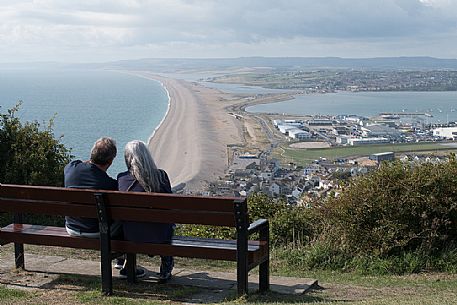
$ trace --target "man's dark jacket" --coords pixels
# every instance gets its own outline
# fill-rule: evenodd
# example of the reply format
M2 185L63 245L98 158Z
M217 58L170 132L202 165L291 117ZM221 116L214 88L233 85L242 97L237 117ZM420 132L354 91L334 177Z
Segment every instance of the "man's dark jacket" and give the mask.
M64 181L65 187L71 188L84 189L116 190L117 190L117 181L114 179L108 176L108 174L93 164L88 162L84 162L80 160L76 160L69 163L64 170ZM99 232L98 219L77 217L65 217L67 227L73 230L83 233L94 233Z

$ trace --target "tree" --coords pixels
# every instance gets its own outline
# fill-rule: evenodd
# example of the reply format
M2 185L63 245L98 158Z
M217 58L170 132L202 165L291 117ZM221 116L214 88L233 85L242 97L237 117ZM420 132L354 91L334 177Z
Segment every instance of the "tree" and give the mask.
M65 147L61 141L61 137L55 139L53 131L53 119L50 119L47 126L43 127L36 121L22 123L16 115L22 103L21 100L16 106L8 110L7 113L0 113L0 183L36 185L63 186L63 167L70 161L71 157L70 150Z

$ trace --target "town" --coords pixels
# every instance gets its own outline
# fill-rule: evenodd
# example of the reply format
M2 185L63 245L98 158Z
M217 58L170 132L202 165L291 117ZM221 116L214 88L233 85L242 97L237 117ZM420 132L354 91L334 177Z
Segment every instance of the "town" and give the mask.
M247 150L243 147L230 147L227 175L212 183L204 194L215 196L247 196L254 192L262 192L276 198L281 197L287 200L288 205L308 205L315 199L330 196L337 196L341 187L348 178L365 174L370 171L377 169L381 162L398 159L404 162L441 162L448 159L450 151L456 148L457 132L457 122L450 122L446 124L426 124L424 118L428 114L382 113L375 117L369 118L353 115L317 116L300 117L275 114L262 115L269 126L263 126L271 132L271 149L253 149ZM361 148L365 147L381 149L387 145L402 147L409 145L420 145L401 152L383 151L366 155L356 153L347 157L330 157L320 156L301 164L277 154L277 149L286 146L300 150L325 149L329 151L339 148ZM273 138L281 140L273 142Z

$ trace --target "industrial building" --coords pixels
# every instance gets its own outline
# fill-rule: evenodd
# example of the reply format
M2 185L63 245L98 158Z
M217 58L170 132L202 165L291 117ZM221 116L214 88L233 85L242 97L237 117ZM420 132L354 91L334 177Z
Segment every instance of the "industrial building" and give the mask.
M378 153L370 155L369 158L371 160L373 160L379 163L383 161L393 161L394 159L394 152L384 152L382 153Z
M443 127L439 128L433 129L433 136L451 140L457 140L457 127Z
M329 119L312 119L314 120L310 120L307 122L309 126L332 126L334 122L333 120Z
M384 137L397 138L401 136L401 134L397 129L386 126L386 125L377 124L375 125L370 125L363 127L361 127L362 135L365 137Z
M288 134L290 138L294 139L303 140L311 138L311 133L308 132L297 128L293 129L288 130Z
M348 138L347 140L347 144L354 146L359 145L374 144L378 144L389 143L389 139L381 137L373 137L371 138Z
M280 132L284 134L288 134L288 131L293 129L297 129L297 127L289 125L278 125L278 128Z

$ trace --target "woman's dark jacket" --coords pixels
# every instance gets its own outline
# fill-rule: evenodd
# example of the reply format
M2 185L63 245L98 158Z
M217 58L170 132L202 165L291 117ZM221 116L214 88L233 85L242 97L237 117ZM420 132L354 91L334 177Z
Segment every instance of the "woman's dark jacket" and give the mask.
M131 241L157 243L169 243L172 237L175 224L155 223L131 222L123 222L124 238ZM117 177L119 191L145 192L145 190L135 178L127 171L119 174ZM165 171L159 169L161 182L160 189L160 193L171 193L171 185L168 176Z

